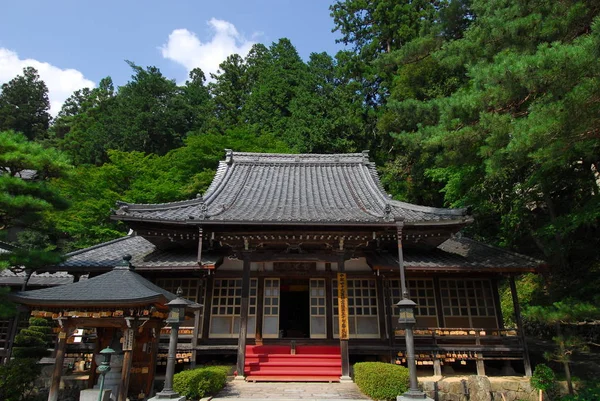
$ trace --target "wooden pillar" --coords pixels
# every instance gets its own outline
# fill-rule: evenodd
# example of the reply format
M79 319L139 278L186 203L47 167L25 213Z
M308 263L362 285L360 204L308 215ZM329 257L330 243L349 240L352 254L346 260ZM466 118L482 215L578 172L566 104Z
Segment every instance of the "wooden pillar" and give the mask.
M519 334L520 339L522 344L525 375L529 377L532 375L532 371L525 334L523 329L523 325L521 315L520 306L518 300L518 295L515 282L514 276L511 275L509 279L512 299L514 308L515 320Z
M433 365L433 375L436 376L442 376L441 363L440 359L436 358L434 358Z
M392 293L390 285L391 284L389 279L384 279L383 282L384 299L387 329L388 344L390 349L390 357L393 363L393 360L397 351L395 349L395 323L393 318L394 306L392 298Z
M255 341L257 345L262 345L263 341L263 337L262 333L263 327L264 298L264 285L265 279L264 277L260 277L257 284L258 286L257 290L256 311L256 320L255 337Z
M198 239L197 258L197 262L198 266L202 269L202 255L203 235L203 228L199 226L198 231Z
M52 380L50 390L49 389L48 401L58 401L59 392L65 354L66 342L69 332L69 326L65 325L58 334L58 341L56 351L54 368L52 376Z
M213 290L214 282L214 275L211 275L206 278L206 285L203 312L204 310L202 329L202 338L205 340L209 339L210 321L212 306Z
M329 341L333 339L333 298L332 281L331 277L325 277L326 309L326 317L327 315L326 324L326 337Z
M160 332L163 322L162 320L157 320L152 322L152 326L145 328L148 330L154 330L154 334L150 336L151 340L148 346L151 347L150 356L150 369L148 377L148 381L146 384L145 394L149 397L154 396L154 383L156 372L158 348L160 337Z
M504 324L502 311L499 294L498 285L498 281L497 277L493 277L491 280L492 293L494 301L497 321L497 328L504 329Z
M438 327L445 327L445 320L441 295L440 282L439 277L434 277L433 279L434 287L434 291L438 323Z
M388 310L386 299L386 295L384 289L383 283L380 276L378 274L376 277L377 299L377 305L379 325L380 338L383 342L388 336L386 330L386 325L387 315L386 311Z
M123 333L126 340L129 336L130 340L131 347L127 347L127 341L125 341L124 340L123 346L127 348L123 350L123 365L121 373L121 384L119 387L119 393L116 401L126 401L128 391L133 359L133 351L135 348L135 339L137 332L137 324L133 323L131 328L125 327ZM127 335L127 330L129 332Z
M198 343L199 328L200 324L201 314L200 310L194 310L194 326L192 335L191 348L192 353L190 365L192 369L196 367L196 351Z
M244 252L243 257L242 293L241 306L240 328L238 341L237 358L237 379L244 379L245 356L248 318L249 306L250 278L250 268L251 264L249 252Z
M349 347L349 340L347 335L344 339L341 328L340 329L340 343L342 371L341 381L350 381ZM339 313L338 314L340 326L342 322L347 325L348 319L348 315L347 290L345 294L339 294L340 283L338 278L338 298L346 298L346 302L343 307L339 301L338 304ZM345 273L345 253L340 252L338 259L338 273ZM345 305L345 312L342 310ZM344 283L344 288L346 288L346 283ZM343 322L344 316L345 314L345 322ZM347 327L347 331L349 334L349 328Z

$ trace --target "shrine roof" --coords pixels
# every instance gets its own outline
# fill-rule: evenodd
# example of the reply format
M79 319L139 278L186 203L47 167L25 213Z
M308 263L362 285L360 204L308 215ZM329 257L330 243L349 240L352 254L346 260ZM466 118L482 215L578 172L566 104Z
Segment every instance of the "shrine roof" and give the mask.
M45 305L57 307L68 306L85 306L89 307L100 306L126 306L160 304L165 304L177 296L159 287L132 270L128 263L124 263L108 272L86 280L54 287L28 291L23 291L11 294L11 300L27 305Z
M49 270L58 270L65 269L73 272L79 269L103 270L110 269L118 263L124 255L132 255L131 263L138 270L152 270L186 268L198 268L199 264L197 260L197 250L180 249L164 250L159 249L149 241L140 236L130 234L120 238L66 254L66 260L56 267ZM200 264L203 268L214 269L222 260L222 255L203 251Z
M118 220L131 221L147 221L182 224L213 224L226 223L249 224L322 224L391 225L396 220L404 220L405 225L433 224L463 225L472 221L465 209L450 209L421 206L393 200L382 188L374 163L369 160L368 152L349 154L273 154L233 152L228 150L224 161L220 162L211 185L203 196L190 200L159 204L136 204L119 202L119 208L111 218Z
M45 272L43 273L33 273L28 282L28 286L51 286L67 284L73 282L73 276L65 272L59 272L53 273ZM9 269L4 269L0 271L0 285L15 286L21 286L24 282L26 278L26 271L12 271Z
M505 271L520 272L535 271L543 262L536 259L500 248L495 247L467 238L458 236L447 240L433 250L423 250L404 248L404 262L407 270L479 271L483 272L496 271ZM181 250L159 250L150 242L142 237L136 236L127 236L120 239L78 251L75 260L68 259L60 266L68 266L70 271L74 271L79 268L84 271L90 267L108 267L107 261L117 258L114 247L115 242L120 243L119 251L125 251L132 255L132 264L140 270L154 270L185 269L198 268L196 252ZM367 260L373 269L393 270L398 268L398 257L396 253L380 252L367 253ZM202 257L202 267L212 269L218 266L224 255L216 255L205 252Z
M478 271L484 272L488 271L509 272L521 273L526 272L535 272L537 268L543 265L543 261L504 249L488 245L468 238L458 236L446 240L435 249L430 251L411 249L405 249L404 256L404 265L407 270ZM367 256L367 262L373 269L388 270L398 270L398 253L381 253L374 253Z

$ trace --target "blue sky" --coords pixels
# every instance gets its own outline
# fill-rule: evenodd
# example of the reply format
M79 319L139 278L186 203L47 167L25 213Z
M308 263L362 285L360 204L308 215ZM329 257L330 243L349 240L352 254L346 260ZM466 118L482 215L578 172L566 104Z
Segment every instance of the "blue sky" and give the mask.
M332 33L333 23L328 9L333 0L214 0L178 1L104 0L100 1L64 0L47 1L41 0L18 1L0 0L0 7L3 15L0 27L0 83L6 82L21 72L24 66L31 65L38 69L49 88L53 114L57 113L63 101L76 89L97 84L101 78L111 75L116 85L123 85L129 78L132 72L123 60L130 60L141 66L156 65L168 77L183 83L190 68L200 66L207 74L216 71L218 64L230 53L246 53L253 43L259 42L268 45L282 37L289 38L306 61L311 52L327 52L333 55L343 47L335 42L340 32Z

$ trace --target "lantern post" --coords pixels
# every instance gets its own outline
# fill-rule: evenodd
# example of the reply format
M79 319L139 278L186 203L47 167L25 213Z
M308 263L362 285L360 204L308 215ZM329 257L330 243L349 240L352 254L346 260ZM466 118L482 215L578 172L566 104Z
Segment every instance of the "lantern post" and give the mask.
M165 320L171 327L166 372L163 390L155 395L151 400L163 400L165 399L181 401L185 401L186 397L185 396L181 396L173 390L173 379L175 368L176 354L176 350L178 339L178 333L180 324L185 320L185 308L190 305L190 302L182 298L182 291L180 287L177 292L177 297L168 303L169 311L168 318Z

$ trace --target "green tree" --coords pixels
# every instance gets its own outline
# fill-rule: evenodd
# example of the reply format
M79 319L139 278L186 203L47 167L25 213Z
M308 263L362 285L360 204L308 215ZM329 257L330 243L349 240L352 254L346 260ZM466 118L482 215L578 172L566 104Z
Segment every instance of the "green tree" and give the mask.
M237 54L233 54L220 64L217 74L210 74L214 81L208 85L211 96L214 103L215 113L215 118L212 126L222 133L227 130L235 127L242 123L242 110L249 94L247 68L243 58Z
M37 70L32 67L27 67L23 69L23 75L19 75L1 86L0 99L0 131L12 130L23 133L30 140L40 140L44 138L48 129L50 123L51 117L49 113L50 105L47 86L40 78Z
M52 210L65 209L68 205L65 199L49 186L49 179L64 176L69 168L68 159L62 154L52 149L44 149L40 144L28 141L24 135L10 131L0 132L0 234L4 240L16 245L12 252L1 254L0 259L7 266L23 267L34 270L43 265L57 262L59 256L48 237L53 231L43 214Z
M255 71L256 79L250 88L250 93L242 113L245 122L253 127L257 133L276 133L282 136L284 141L290 117L292 116L291 105L298 92L299 87L306 78L306 66L301 59L292 43L287 39L281 39L277 42L273 43L269 49L268 58L259 63Z

